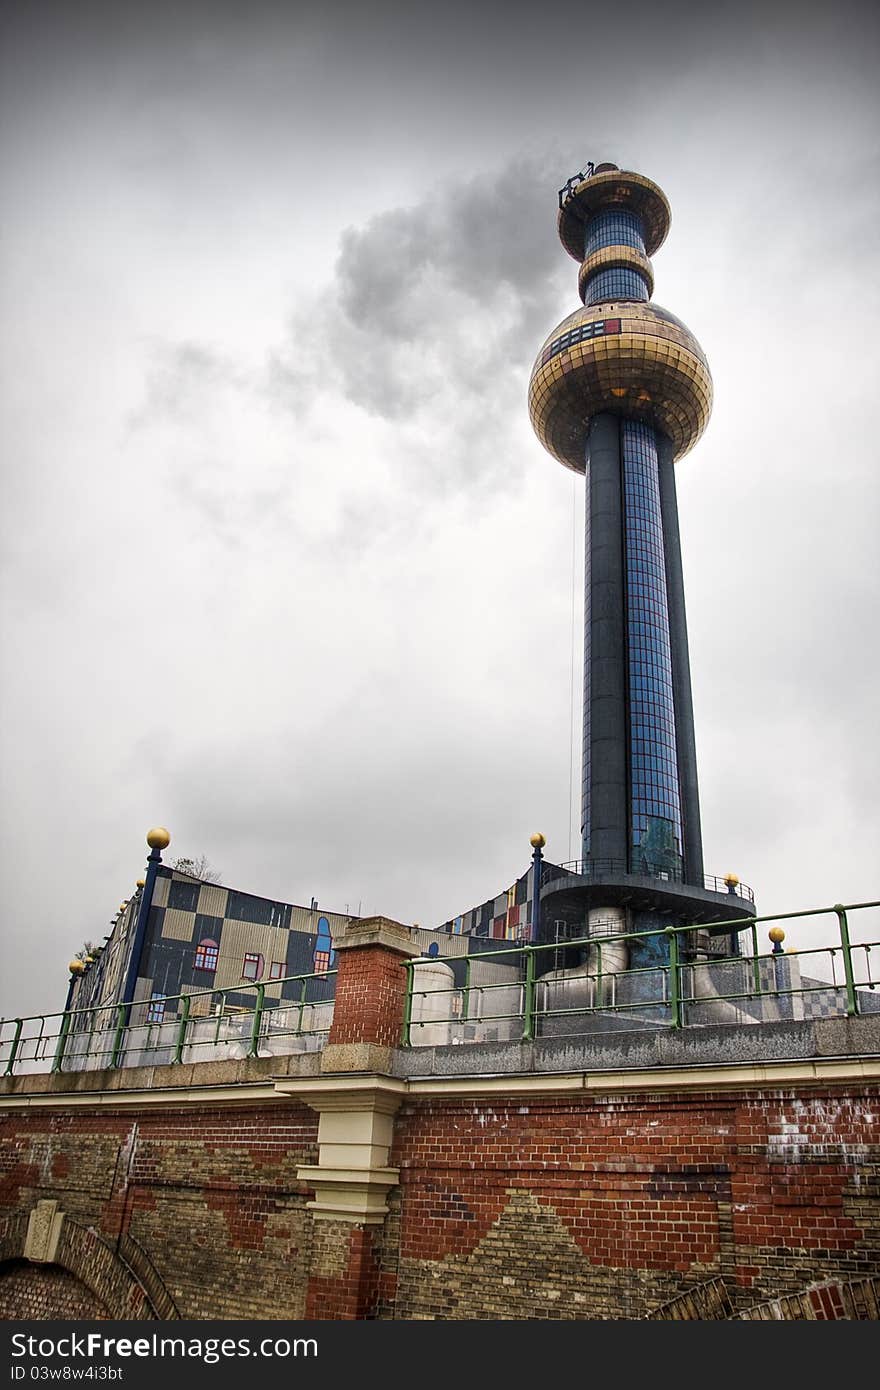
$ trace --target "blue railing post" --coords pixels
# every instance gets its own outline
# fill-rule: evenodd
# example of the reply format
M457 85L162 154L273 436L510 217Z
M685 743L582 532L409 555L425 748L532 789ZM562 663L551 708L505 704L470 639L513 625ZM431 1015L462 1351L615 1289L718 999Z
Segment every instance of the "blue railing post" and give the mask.
M540 897L542 876L543 848L546 843L546 839L542 833L538 832L531 836L530 841L533 848L533 875L531 925L531 940L533 944L537 944L539 940L541 917L541 908Z
M151 852L148 857L145 884L142 891L122 996L122 1002L127 1008L124 1023L128 1023L132 1006L135 1001L136 988L158 870L161 860L161 850L168 847L170 836L163 827L155 827L147 833L147 842Z

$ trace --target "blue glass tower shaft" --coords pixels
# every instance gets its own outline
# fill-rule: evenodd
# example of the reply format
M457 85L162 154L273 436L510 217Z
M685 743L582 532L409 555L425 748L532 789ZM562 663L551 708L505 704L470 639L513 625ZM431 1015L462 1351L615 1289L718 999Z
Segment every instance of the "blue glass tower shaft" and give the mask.
M584 859L633 871L659 872L702 883L702 856L686 626L671 448L665 437L644 424L604 412L591 420L586 466L584 740L582 801Z

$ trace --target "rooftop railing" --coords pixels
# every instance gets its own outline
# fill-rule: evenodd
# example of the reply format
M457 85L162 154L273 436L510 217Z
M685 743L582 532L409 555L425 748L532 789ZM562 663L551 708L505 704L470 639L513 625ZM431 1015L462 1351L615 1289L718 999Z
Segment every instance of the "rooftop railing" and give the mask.
M646 860L639 864L611 858L571 860L560 865L546 864L542 874L542 885L546 885L567 874L596 878L612 877L618 875L647 877L663 882L686 883L682 866ZM737 880L734 884L730 878L703 875L702 887L711 892L728 893L754 904L753 889Z
M880 908L880 900L712 924L713 933L724 930L736 941L739 954L728 954L708 947L706 925L671 926L651 932L583 936L563 943L517 946L490 953L472 953L464 959L462 985L438 985L437 960L408 962L409 979L402 1039L404 1047L557 1036L586 1031L595 1015L616 1015L628 1018L635 1027L666 1026L672 1029L724 1022L750 1023L801 1018L847 1016L880 1011L876 966L879 941L852 942L848 914ZM835 919L838 934L832 944L794 951L777 948L762 954L759 948L758 925L830 916ZM620 968L621 948L642 961L634 968ZM574 960L580 952L584 961L558 970L558 960Z
M243 985L118 1004L103 1004L87 1008L0 1021L0 1073L7 1075L28 1073L80 1071L250 1057L314 1050L323 1045L332 1022L336 969L254 984L246 990ZM267 991L285 985L297 987L294 1000L266 998ZM239 1003L244 992L255 994L252 1007Z

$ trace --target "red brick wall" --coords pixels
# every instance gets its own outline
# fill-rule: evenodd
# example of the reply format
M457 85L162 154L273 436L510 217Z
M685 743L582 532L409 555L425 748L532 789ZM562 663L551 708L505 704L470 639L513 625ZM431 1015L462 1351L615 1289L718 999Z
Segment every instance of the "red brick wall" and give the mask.
M20 1256L26 1218L37 1198L54 1198L80 1233L94 1227L112 1252L120 1234L151 1263L180 1316L192 1318L554 1318L639 1317L687 1289L721 1276L738 1309L795 1293L816 1282L880 1274L880 1166L876 1096L851 1085L839 1089L553 1097L409 1098L398 1113L392 1163L402 1171L385 1226L370 1228L312 1218L306 1204L312 1194L295 1176L298 1165L316 1162L317 1114L297 1102L274 1099L244 1108L210 1103L172 1108L22 1109L0 1115L0 1212L15 1213L17 1235L3 1255ZM35 1299L53 1287L60 1301L68 1296L54 1276L28 1285ZM24 1297L19 1284L4 1291L9 1298Z
M829 1094L816 1091L625 1096L579 1099L435 1100L406 1104L399 1115L393 1162L401 1167L399 1255L395 1309L396 1317L638 1317L687 1286L721 1275L730 1282L741 1307L822 1279L880 1273L880 1142L877 1097L854 1090Z
M364 946L339 951L335 1007L329 1039L330 1044L366 1042L388 1047L400 1045L403 1021L406 975L403 958L377 946Z
M317 1161L317 1114L303 1106L284 1102L244 1109L206 1105L133 1114L125 1110L13 1111L0 1116L0 1211L28 1213L38 1198L55 1198L68 1218L95 1230L112 1245L119 1235L129 1236L144 1250L183 1318L295 1318L303 1316L306 1282L311 1256L312 1222L305 1205L313 1192L296 1179L297 1164Z

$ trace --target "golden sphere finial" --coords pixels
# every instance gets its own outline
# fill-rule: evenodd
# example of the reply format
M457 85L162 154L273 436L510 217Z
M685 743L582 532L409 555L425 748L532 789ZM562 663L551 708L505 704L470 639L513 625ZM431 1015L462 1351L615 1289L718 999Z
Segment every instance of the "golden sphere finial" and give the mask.
M157 849L162 850L168 847L171 837L167 829L160 826L149 830L146 837L148 846L152 849Z
M139 878L136 882L136 888L145 888L145 881L143 878Z
M120 906L119 911L124 912L128 905L127 900L121 903Z
M71 975L76 976L81 974L84 972L85 968L83 961L78 958L74 958L69 962L68 969Z
M542 849L546 844L546 838L541 832L537 832L530 837L530 843L534 849Z
M785 931L780 927L772 927L768 933L769 939L775 944L780 944L785 938Z
M739 877L733 873L727 873L723 880L728 887L733 888L737 887L739 885L740 881Z

